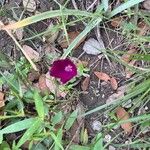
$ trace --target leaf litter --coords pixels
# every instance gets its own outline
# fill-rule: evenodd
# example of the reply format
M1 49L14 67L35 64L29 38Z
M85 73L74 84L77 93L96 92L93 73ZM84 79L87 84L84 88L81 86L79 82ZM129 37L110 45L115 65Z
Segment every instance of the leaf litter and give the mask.
M29 81L33 82L33 86L36 86L41 92L42 93L50 92L57 95L59 97L65 97L66 99L67 92L62 88L58 86L56 80L52 77L49 76L49 72L45 73L41 72L43 73L38 74L36 71L35 73L31 72L28 75L28 77ZM107 103L117 100L119 98L124 96L127 89L126 85L119 87L118 78L112 76L111 74L109 75L103 72L94 71L94 75L95 75L101 80L107 83L110 83L107 85L112 87L111 88L116 92L109 96L106 102ZM76 45L75 49L79 50L78 49L79 45L81 45L81 43L84 43L82 49L86 54L95 55L101 54L103 49L105 49L104 43L102 39L101 40L97 40L94 38L89 38L89 39L85 41L86 36ZM63 40L57 41L59 37L60 32L58 31L59 32L54 32L54 34L50 34L53 32L50 32L42 37L46 39L42 41L47 43L50 44L54 45L58 42L63 49L67 48L69 45L67 41L66 40L65 36L62 36ZM26 11L28 11L28 14L32 14L32 13L37 11L38 6L37 5L37 1L33 0L23 0L23 6ZM31 47L27 45L23 45L23 47L31 59L37 62L41 60L40 55L38 52ZM116 115L119 121L120 120L126 120L130 118L130 117L129 113L125 110L125 108L129 108L131 107L126 107L122 105L122 107L118 107L116 111ZM135 61L132 61L132 54L138 53L136 49L132 49L128 51L127 52L127 53L122 56L122 60L123 60L130 65L135 65ZM111 25L118 30L121 25L122 25L124 20L120 17L116 17L111 20ZM147 25L142 22L138 24L139 32L137 30L137 34L141 36L146 34L148 30ZM91 77L89 77L89 76L85 78L81 84L81 90L89 92L89 89ZM127 133L130 134L132 133L132 125L129 121L128 123L121 124L122 129ZM81 32L75 31L68 32L69 43L71 43L80 33ZM24 31L21 27L19 31L17 28L17 30L13 32L15 33L16 37L19 41L23 39L24 35ZM76 133L79 127L79 122L80 124L81 119L77 118L75 125L71 127L75 130L71 133L71 137L73 137ZM134 73L129 70L125 69L126 74L126 78L130 78L132 77ZM77 136L77 137L73 139L73 142L78 143L76 144L80 143L80 135L78 131ZM88 131L85 127L83 130L85 134L85 142L87 138L88 140ZM142 4L144 8L148 10L147 5L148 7L147 1L146 1ZM47 30L51 30L54 26L53 23L50 23ZM49 64L59 57L58 55L55 59L54 57L53 60L49 60ZM89 64L90 64L88 60L84 61ZM52 52L46 52L47 53L46 55ZM54 48L56 48L55 45ZM131 99L130 102L131 104Z

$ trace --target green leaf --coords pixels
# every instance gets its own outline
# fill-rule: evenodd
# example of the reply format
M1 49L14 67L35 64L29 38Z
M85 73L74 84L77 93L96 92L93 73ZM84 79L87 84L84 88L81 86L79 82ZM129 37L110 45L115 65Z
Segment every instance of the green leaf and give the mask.
M43 101L41 95L37 92L39 91L35 90L34 94L33 98L34 96L36 110L38 114L39 117L43 120L44 120L45 113L44 110L44 106Z
M0 143L0 150L11 150L9 144L5 141L3 141L1 145Z
M55 142L55 146L56 145L63 150L64 150L63 146L62 146L58 137L52 132L51 131L51 136Z
M0 130L0 144L2 142L3 138L3 134L7 134L17 132L24 130L28 128L32 125L35 120L35 118L29 118L31 119L26 119L15 123L8 126Z
M35 120L35 118L29 118L31 119L26 119L15 123L8 126L0 130L0 134L7 134L21 131L30 127Z
M91 150L89 147L77 145L71 145L69 148L69 150ZM100 149L99 148L99 150L100 150Z
M36 120L34 120L34 121L28 130L26 131L17 144L16 148L17 147L18 148L22 145L28 140L30 140L31 136L38 130L42 123L40 118L36 118Z
M139 60L150 61L150 54L144 54L146 55L142 54L135 54L131 56L132 58L132 59ZM132 56L133 56L134 57L132 57Z
M102 134L100 133L99 132L94 141L96 141L94 144L93 150L104 150L103 143Z
M67 120L64 128L67 130L69 130L73 124L76 119L78 114L78 110L74 110L76 111L73 111Z
M63 131L61 127L58 131L57 136L57 140L59 140L60 145L62 143ZM60 150L60 148L58 144L55 144L54 150Z
M61 121L63 117L63 115L61 111L57 113L56 113L54 117L52 117L51 121L53 125L55 125Z

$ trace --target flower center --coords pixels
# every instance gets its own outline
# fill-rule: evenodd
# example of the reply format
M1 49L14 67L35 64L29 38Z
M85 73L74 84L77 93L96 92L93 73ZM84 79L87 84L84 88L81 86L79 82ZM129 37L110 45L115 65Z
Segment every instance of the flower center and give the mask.
M71 72L72 71L72 67L73 66L69 65L65 67L65 71L67 72Z

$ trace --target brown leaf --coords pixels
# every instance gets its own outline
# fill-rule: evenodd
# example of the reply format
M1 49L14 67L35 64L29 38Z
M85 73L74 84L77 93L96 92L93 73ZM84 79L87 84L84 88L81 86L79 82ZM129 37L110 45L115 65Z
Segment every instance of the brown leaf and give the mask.
M32 82L37 81L39 79L40 75L37 71L33 70L31 70L28 75L28 80Z
M59 87L56 86L55 79L54 78L50 76L49 72L47 72L45 76L46 76L46 85L53 94L56 94L57 93L58 98L59 96L64 97L67 95L67 92L63 91L61 91Z
M30 58L31 59L35 61L35 62L39 61L40 57L38 52L32 49L31 47L27 45L23 45L23 48L24 50Z
M42 74L39 78L39 83L38 81L39 87L42 93L43 92L44 93L49 91L49 90L46 84L46 78L45 74Z
M69 43L71 43L80 33L81 32L75 31L71 31L73 32L68 32ZM68 46L68 44L66 38L64 39L60 42L60 46L63 48L67 48ZM74 49L75 49L84 41L86 37L82 38L80 42L76 45Z
M23 36L23 28L18 28L20 29L16 29L15 32L16 36L18 40L22 40Z
M131 55L137 52L137 50L135 49L129 49L131 50L127 51L127 53L122 56L122 60L128 63L131 59Z
M136 33L141 36L145 35L148 31L149 29L150 31L150 26L143 21L142 21L138 23L139 31Z
M110 76L108 74L101 72L99 72L95 71L94 73L99 79L104 81L107 82L110 80Z
M113 77L111 77L110 82L111 85L113 90L116 90L118 88L118 84L116 79Z
M120 107L119 106L116 110L116 114L119 120L123 120L124 121L129 119L130 118L129 114L124 108ZM124 129L125 133L130 134L132 133L132 123L130 122L125 123L121 124L122 129Z
M111 25L116 28L120 26L123 20L123 18L121 17L116 17L111 20Z
M85 91L88 89L90 81L90 77L89 76L85 78L81 84L81 88L84 92Z
M117 93L114 93L108 97L107 101L106 99L106 104L109 104L117 100L118 100L118 99L123 97L125 92L127 91L127 86L122 86L118 88L116 92Z
M126 76L127 79L131 78L131 76L136 72L129 70L131 69L126 68L125 70ZM133 66L136 62L136 60L132 60L129 64L131 66Z
M4 93L0 91L0 108L4 106L5 105L4 98Z

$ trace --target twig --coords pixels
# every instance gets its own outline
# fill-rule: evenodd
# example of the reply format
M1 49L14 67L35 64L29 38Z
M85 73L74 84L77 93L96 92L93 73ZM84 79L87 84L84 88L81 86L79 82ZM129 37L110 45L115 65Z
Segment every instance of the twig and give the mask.
M38 71L37 67L36 66L30 58L29 56L24 50L21 46L13 35L10 30L6 29L5 30L8 34L13 40L15 43L19 48L22 52L33 68L34 70ZM0 21L0 27L5 25Z

